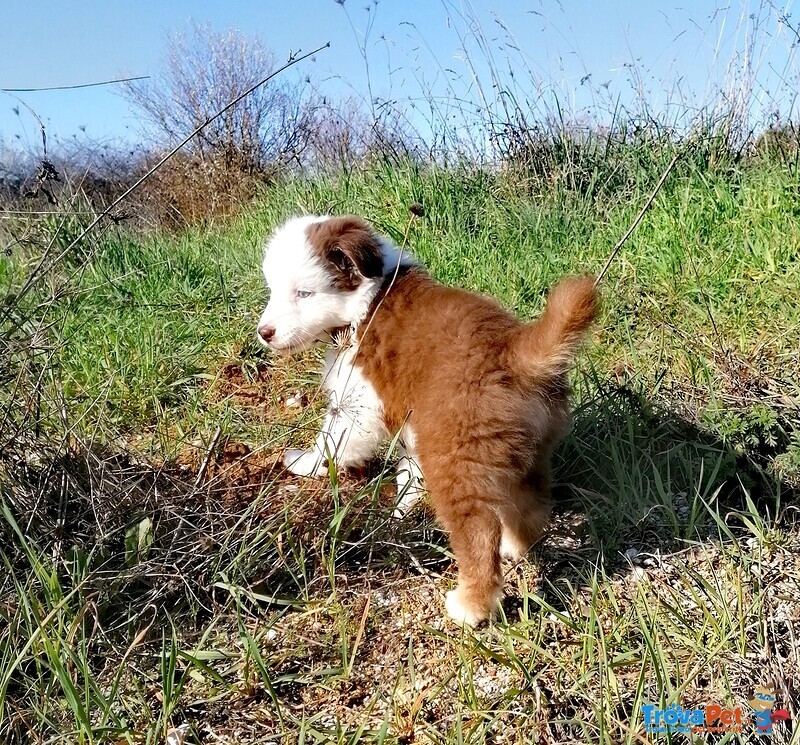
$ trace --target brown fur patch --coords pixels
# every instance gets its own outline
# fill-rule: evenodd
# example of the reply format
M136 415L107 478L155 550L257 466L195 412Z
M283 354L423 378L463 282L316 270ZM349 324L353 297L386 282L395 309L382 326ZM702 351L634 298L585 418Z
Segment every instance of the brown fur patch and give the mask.
M358 216L338 216L311 225L305 230L308 240L314 251L330 268L334 287L343 291L353 291L360 285L363 278L373 278L383 276L383 260L379 241L369 224Z
M437 284L421 268L402 268L393 282L388 278L359 333L359 366L382 400L389 431L396 431L405 423L413 432L417 455L436 514L449 533L459 567L458 600L477 617L488 617L501 589L500 545L520 557L541 537L550 516L550 462L552 449L567 427L569 416L565 365L575 353L578 342L596 314L596 300L591 278L568 279L554 290L542 319L532 324L523 324L489 298Z

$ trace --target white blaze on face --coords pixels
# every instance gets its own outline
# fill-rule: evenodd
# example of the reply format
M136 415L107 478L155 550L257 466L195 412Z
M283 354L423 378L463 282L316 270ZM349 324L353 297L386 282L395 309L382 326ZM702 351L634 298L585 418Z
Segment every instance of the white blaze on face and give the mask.
M327 307L332 289L329 276L320 258L316 256L307 239L306 230L308 226L326 218L316 217L304 217L290 220L275 232L267 244L262 269L269 292L269 301L259 320L259 328L267 327L275 330L268 346L276 350L294 351L310 346L328 326L329 314ZM261 342L267 344L260 335Z
M364 318L383 281L383 277L362 277L354 289L344 290L336 286L334 279L336 268L329 264L309 241L308 227L329 220L330 216L304 216L290 219L272 235L266 247L262 268L270 294L269 301L259 320L259 338L262 343L277 351L294 352L308 347L317 341L329 341L329 332L337 328L357 323ZM400 256L395 246L387 239L376 237L383 262L383 273L394 271L398 262L405 264L411 263L410 258Z

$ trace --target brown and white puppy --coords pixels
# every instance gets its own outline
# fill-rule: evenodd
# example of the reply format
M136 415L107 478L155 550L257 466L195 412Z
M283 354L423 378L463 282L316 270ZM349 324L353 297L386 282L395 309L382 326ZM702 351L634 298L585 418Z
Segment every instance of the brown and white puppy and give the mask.
M550 516L550 464L552 449L567 427L569 416L566 371L598 309L592 277L565 279L551 292L543 316L534 323L521 323L491 299L438 284L406 254L357 216L309 216L291 219L275 232L266 246L263 270L271 296L258 324L259 339L274 350L292 353L318 341L347 340L328 350L323 377L330 401L325 420L312 451L288 450L283 462L291 472L304 476L325 476L330 459L339 467L363 466L383 443L399 432L402 445L398 479L398 514L403 514L421 494L421 477L441 524L448 530L459 569L458 587L446 595L446 610L455 621L475 625L490 616L502 595L501 555L520 559L541 536Z

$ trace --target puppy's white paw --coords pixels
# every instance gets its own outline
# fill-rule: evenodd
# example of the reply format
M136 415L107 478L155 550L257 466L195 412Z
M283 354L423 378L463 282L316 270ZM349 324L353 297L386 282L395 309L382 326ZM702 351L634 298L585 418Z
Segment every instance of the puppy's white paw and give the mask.
M458 588L457 588L446 593L445 605L447 613L454 622L462 627L465 624L472 627L476 626L488 618L487 613L478 612L465 605L460 595Z
M307 451L296 449L290 449L286 451L283 460L284 466L292 473L299 476L308 477L322 477L327 473L327 469L317 453L311 451Z

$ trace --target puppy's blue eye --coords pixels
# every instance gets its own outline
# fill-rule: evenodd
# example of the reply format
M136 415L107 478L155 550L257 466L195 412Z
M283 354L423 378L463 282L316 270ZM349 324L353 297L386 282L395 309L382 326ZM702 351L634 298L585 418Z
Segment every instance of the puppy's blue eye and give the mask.
M303 290L298 290L296 294L297 297L301 299L307 298L313 295L313 291Z

